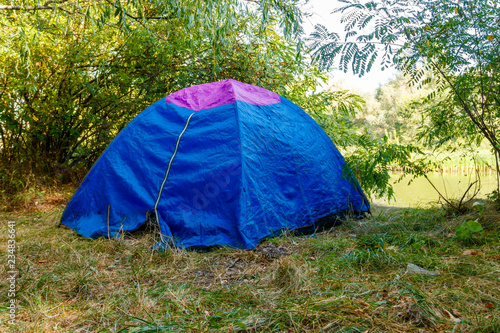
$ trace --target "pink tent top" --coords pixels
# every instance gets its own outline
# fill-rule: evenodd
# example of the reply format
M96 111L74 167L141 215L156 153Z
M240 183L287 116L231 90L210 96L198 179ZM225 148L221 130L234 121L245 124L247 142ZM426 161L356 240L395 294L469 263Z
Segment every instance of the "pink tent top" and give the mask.
M277 94L266 89L237 81L232 79L220 81L193 86L173 93L166 97L166 102L175 104L177 106L197 111L211 109L220 106L234 103L240 101L255 105L267 105L281 102L281 97Z

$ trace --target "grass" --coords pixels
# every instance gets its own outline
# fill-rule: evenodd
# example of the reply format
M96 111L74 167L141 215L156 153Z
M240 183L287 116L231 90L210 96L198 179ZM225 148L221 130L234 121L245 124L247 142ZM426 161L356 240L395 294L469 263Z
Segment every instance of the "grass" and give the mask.
M176 249L165 252L151 251L158 238L154 233L146 231L112 240L103 239L91 240L80 237L72 230L57 227L64 206L58 193L58 200L36 199L40 202L20 211L0 213L0 244L3 264L0 268L0 331L27 332L369 332L500 332L500 214L492 209L471 210L468 215L456 217L441 209L376 209L372 218L348 221L336 229L309 237L295 237L287 235L265 241L254 250L220 249L208 253L190 252ZM7 221L16 221L16 265L19 275L16 282L18 307L15 325L8 325L7 249ZM454 229L467 219L478 219L485 229L466 241L456 239ZM408 262L429 270L441 272L439 276L412 275L405 272ZM467 256L466 250L477 250Z

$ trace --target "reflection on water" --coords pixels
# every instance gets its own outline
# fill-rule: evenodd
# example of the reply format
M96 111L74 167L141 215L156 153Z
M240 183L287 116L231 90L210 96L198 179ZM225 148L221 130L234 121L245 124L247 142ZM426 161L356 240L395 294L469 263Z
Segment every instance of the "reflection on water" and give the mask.
M424 207L437 202L442 202L438 194L425 178L421 177L414 180L408 184L412 177L405 177L399 182L395 182L400 178L400 174L391 174L391 179L394 183L395 200L389 202L385 199L373 199L372 203L380 205L388 205L402 207ZM428 174L429 179L434 185L446 198L459 199L463 196L469 185L477 179L475 173L465 174L436 174ZM467 199L473 193L479 190L479 194L475 198L484 198L496 188L496 179L494 173L487 173L480 176L479 182L472 186L467 195Z

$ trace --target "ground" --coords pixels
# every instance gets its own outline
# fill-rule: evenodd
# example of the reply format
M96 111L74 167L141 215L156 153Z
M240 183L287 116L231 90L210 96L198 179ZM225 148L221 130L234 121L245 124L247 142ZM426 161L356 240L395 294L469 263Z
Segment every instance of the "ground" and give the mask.
M63 209L72 189L32 197L13 211L0 213L0 243L3 264L0 268L0 331L25 332L340 332L500 332L500 214L489 205L475 205L466 215L456 216L443 208L421 209L389 209L375 207L372 216L362 220L351 220L329 231L306 237L286 235L265 241L252 251L225 248L203 253L176 249L160 252L151 250L159 238L153 229L115 239L84 239L71 230L58 226ZM10 278L8 236L15 231L15 241L15 296L9 295ZM458 239L455 231L461 222L476 219L485 230ZM412 274L406 269L410 263L430 271L439 271L439 276ZM9 325L9 301L16 300L15 320Z

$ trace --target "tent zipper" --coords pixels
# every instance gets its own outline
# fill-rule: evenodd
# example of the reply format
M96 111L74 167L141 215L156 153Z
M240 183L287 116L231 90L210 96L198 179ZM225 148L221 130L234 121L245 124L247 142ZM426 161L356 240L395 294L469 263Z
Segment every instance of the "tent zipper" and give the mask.
M157 209L159 204L164 187L168 178L173 161L177 153L180 143L181 138L187 129L189 125L190 121L192 117L195 113L193 111L187 119L184 127L182 131L179 135L176 142L174 150L169 162L162 182L158 194L153 210L156 218L156 222L160 228L160 233L161 240L164 244L165 242L161 228L159 217Z

